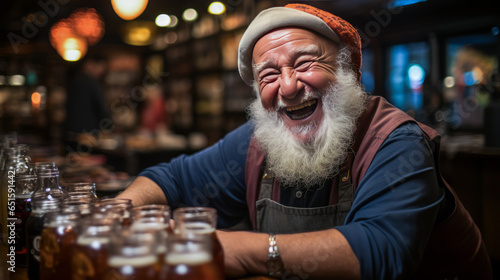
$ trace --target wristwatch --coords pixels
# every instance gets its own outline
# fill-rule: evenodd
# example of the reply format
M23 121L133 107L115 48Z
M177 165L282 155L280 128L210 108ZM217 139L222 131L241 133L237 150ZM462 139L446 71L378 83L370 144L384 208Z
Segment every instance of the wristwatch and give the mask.
M269 238L269 252L266 265L268 270L269 276L273 277L274 278L281 278L283 275L284 271L284 267L278 248L276 241L276 235L270 233Z

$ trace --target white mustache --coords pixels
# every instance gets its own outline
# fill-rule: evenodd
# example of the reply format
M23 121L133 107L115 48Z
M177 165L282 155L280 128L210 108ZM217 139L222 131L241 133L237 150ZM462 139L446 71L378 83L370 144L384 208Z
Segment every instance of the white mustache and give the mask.
M321 97L321 94L315 91L308 91L306 92L305 92L298 104L301 104L313 99L316 99ZM290 105L286 105L283 101L282 99L278 99L277 104L276 102L275 110L278 111L282 110L288 107Z

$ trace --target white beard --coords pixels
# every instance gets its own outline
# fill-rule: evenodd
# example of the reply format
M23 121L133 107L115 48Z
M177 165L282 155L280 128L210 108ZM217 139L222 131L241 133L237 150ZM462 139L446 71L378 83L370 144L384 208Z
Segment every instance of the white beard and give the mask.
M327 179L332 178L339 173L342 164L346 161L356 127L356 120L364 110L368 102L368 96L358 83L353 73L339 69L336 74L336 82L322 92L311 92L306 94L322 99L324 116L317 133L304 142L298 140L293 134L305 134L317 127L318 123L313 123L306 126L295 127L290 129L286 126L277 111L269 111L263 108L259 93L249 108L250 116L255 127L254 134L259 145L266 153L266 164L273 176L279 181L282 186L302 189L324 183Z

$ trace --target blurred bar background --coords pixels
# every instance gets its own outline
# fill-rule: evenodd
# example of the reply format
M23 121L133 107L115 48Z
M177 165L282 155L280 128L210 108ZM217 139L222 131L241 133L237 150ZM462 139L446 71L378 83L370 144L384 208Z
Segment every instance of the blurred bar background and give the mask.
M17 0L3 2L0 14L0 131L4 139L14 132L19 143L27 144L33 162L54 161L61 167L61 176L66 182L88 180L96 183L98 194L111 196L122 190L143 168L185 153L192 153L216 142L227 133L247 120L245 109L253 96L252 90L241 81L237 69L237 49L240 37L251 20L261 9L276 5L285 5L288 1L271 1L229 0L213 3L207 0L175 1L143 0L129 1L137 7L135 12L119 5L128 1L114 0ZM500 76L498 67L500 55L500 2L496 0L334 0L330 1L293 1L315 5L351 21L362 37L363 51L362 83L368 93L385 97L396 106L442 134L442 173L455 189L481 229L496 271L500 260L500 171ZM72 82L86 61L92 59L106 63L105 73L96 79L97 92L87 82L75 87ZM95 101L68 101L78 92L83 92L83 98L96 95L105 113L97 125L71 129L69 122L83 122L97 114ZM85 109L87 102L93 103L93 109Z

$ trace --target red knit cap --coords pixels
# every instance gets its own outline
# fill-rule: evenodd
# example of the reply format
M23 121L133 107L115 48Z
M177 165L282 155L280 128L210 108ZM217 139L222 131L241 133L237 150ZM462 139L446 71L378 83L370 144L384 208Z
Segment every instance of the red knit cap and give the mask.
M361 43L361 39L357 31L351 24L339 17L332 14L309 5L303 4L289 4L284 7L296 9L311 14L320 18L339 36L340 40L346 44L349 48L351 52L351 56L352 70L357 76L359 81L361 78L361 66L362 62Z

